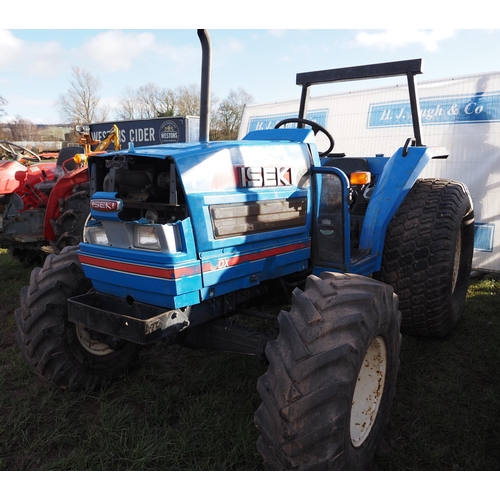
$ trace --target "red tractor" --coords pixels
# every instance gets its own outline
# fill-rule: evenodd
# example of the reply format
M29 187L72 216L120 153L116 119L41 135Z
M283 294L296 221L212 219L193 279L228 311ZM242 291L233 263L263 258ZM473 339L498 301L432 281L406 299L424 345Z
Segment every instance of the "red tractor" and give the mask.
M88 127L76 127L80 137L79 146L66 147L61 150L56 162L43 162L39 155L28 149L7 141L0 141L0 222L0 248L7 248L10 255L28 265L41 264L49 253L59 253L65 246L78 244L81 240L83 227L89 213L89 180L87 157L105 150L114 141L115 150L120 149L118 129L115 124L104 140L99 143L91 140Z

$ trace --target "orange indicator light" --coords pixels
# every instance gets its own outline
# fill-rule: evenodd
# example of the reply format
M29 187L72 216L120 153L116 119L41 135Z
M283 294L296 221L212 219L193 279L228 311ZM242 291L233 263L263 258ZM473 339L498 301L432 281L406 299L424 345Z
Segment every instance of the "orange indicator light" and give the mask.
M350 174L350 179L351 185L363 185L370 184L371 180L371 174L372 173L363 171L363 172L359 171L361 172L354 172Z

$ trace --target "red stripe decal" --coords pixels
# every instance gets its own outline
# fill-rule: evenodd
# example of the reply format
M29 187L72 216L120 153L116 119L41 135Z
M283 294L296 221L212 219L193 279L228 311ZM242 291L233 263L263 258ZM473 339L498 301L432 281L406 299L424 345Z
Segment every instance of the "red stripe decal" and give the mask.
M198 264L179 268L167 269L116 261L80 254L79 258L82 264L85 264L106 269L145 276L167 279L174 279L200 274L200 265Z
M202 268L204 273L205 272L215 271L238 265L263 259L303 249L310 248L310 242L306 242L302 243L298 243L261 251L249 254L226 258L222 257L214 260L203 263Z

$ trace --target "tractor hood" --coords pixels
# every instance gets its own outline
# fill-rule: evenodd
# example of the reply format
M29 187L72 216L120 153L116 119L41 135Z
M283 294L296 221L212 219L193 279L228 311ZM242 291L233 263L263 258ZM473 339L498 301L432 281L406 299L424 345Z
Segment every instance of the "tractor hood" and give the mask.
M186 143L164 144L136 147L130 141L129 148L118 153L115 151L109 151L98 156L111 157L121 154L128 156L148 157L152 158L165 159L170 156L175 159L200 154L204 155L227 149L235 149L249 144L248 141L259 142L263 145L272 141L273 143L280 142L289 143L291 142L315 144L314 134L309 128L301 129L273 129L249 132L241 141L190 142Z

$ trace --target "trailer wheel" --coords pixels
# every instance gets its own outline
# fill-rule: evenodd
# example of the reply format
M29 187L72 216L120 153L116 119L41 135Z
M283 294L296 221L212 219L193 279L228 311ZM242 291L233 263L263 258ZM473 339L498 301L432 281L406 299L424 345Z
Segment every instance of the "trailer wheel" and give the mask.
M388 418L394 394L399 362L400 343L398 299L389 286L366 277L348 274L323 273L320 278L311 275L307 280L305 291L294 289L291 312L279 312L280 332L278 338L266 345L266 355L269 362L268 371L258 379L258 390L263 401L255 415L255 422L260 433L257 446L268 468L278 470L365 470L370 468Z
M472 265L474 238L474 214L472 201L466 186L459 182L440 179L418 179L396 213L387 230L381 270L374 277L391 285L399 296L402 315L402 333L425 337L443 337L449 335L454 329L462 313L465 303Z
M56 237L54 245L56 252L60 252L64 247L78 245L83 240L83 230L90 211L89 202L90 204L90 188L88 182L78 186L76 191L69 197L61 201L61 206L60 215L53 223L54 230Z
M36 268L32 271L29 285L22 288L20 295L21 306L14 312L17 325L16 339L27 362L37 374L61 388L92 390L105 385L114 379L126 373L137 359L140 347L132 343L97 336L68 321L66 301L70 297L86 293L92 288L92 284L84 275L77 254L78 246L64 248L59 255L52 254L47 257L43 268Z

